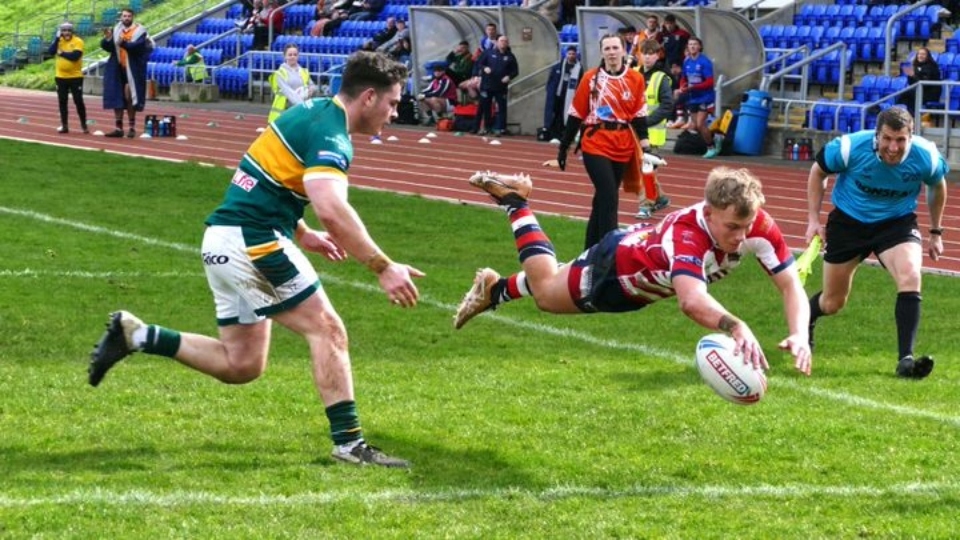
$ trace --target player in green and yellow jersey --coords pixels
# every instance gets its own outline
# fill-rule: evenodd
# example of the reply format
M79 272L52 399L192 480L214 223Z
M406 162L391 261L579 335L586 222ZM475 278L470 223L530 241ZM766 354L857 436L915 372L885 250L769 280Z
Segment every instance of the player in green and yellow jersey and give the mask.
M220 331L218 339L145 324L127 311L113 312L106 331L91 355L90 382L95 387L114 364L136 351L167 356L226 383L237 384L253 381L265 371L273 320L303 336L310 346L316 388L325 406L334 444L333 457L344 462L408 468L409 462L388 455L364 441L356 407L345 327L322 287L317 274L301 249L320 253L333 262L353 256L375 273L389 300L399 307L413 307L420 296L412 278L424 275L418 269L391 260L380 249L347 199L347 172L353 157L350 133L373 135L396 116L402 86L408 76L406 67L379 53L359 52L350 57L344 69L340 92L334 97L309 100L284 112L256 139L242 159L221 205L208 217L201 253L209 284L213 292ZM311 205L325 231L311 229L302 219L306 207Z

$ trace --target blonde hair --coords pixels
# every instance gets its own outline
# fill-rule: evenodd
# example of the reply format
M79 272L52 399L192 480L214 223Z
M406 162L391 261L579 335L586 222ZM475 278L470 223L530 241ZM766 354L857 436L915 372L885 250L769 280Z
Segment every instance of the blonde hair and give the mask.
M735 169L721 166L710 171L706 182L705 195L706 202L712 207L723 210L733 205L738 218L744 218L756 213L765 202L761 182L755 175L745 168Z

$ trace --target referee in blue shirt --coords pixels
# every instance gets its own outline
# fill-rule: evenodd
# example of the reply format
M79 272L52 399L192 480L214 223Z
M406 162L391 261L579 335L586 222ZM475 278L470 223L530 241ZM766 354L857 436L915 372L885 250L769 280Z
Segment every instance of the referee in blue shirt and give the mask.
M915 212L920 188L925 186L931 227L928 231L927 254L936 261L943 252L941 221L946 201L946 183L944 179L948 166L933 143L913 134L914 121L906 109L892 107L878 114L876 131L866 130L838 137L825 145L818 154L808 177L808 222L806 237L808 244L816 234L826 242L823 270L823 289L810 298L810 343L813 348L815 323L819 317L838 313L848 300L854 275L860 263L874 253L896 283L898 293L895 308L898 343L897 376L922 380L933 370L934 360L929 356L914 357L914 345L921 315L921 271L923 256L923 235L919 229ZM820 212L829 175L836 175L832 196L833 209L829 214L826 225L821 224Z

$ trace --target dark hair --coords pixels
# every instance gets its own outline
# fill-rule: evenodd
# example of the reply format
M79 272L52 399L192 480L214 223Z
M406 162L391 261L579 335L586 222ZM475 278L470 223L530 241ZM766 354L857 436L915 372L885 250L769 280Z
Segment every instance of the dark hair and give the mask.
M468 46L469 48L469 42L465 40L461 41L460 41L458 45Z
M671 13L666 15L665 16L663 20L666 22L676 23L676 19L675 15Z
M357 51L349 57L343 71L340 93L351 99L357 97L367 89L372 88L379 94L390 89L393 85L404 83L408 76L408 70L406 66L393 60L382 53L362 51Z
M892 131L900 131L905 128L912 130L914 122L913 118L907 110L901 107L890 107L880 112L877 117L876 133L880 133L881 129L885 126L889 127Z
M572 51L577 52L577 46L571 45L569 46L567 46L565 50L567 52Z

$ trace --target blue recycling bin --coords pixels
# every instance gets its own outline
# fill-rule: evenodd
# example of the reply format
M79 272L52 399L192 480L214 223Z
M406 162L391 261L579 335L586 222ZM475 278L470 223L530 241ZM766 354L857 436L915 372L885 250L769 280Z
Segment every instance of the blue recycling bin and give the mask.
M757 90L748 90L743 96L733 143L733 151L738 154L747 155L761 155L763 147L763 143L767 132L772 100L768 92Z

